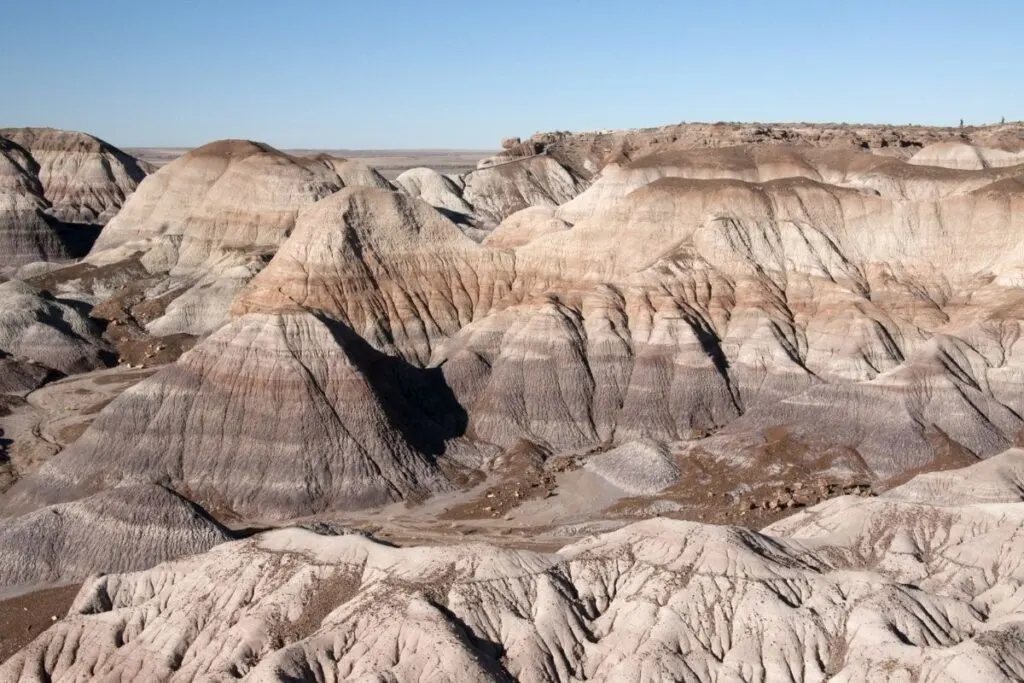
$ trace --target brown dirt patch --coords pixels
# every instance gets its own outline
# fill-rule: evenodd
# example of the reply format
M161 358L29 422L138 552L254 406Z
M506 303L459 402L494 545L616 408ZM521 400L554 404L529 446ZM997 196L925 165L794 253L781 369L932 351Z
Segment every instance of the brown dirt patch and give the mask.
M764 443L744 451L744 458L737 465L720 459L698 447L686 452L676 454L675 461L681 475L679 482L654 496L624 498L606 511L609 516L635 518L648 516L651 503L659 500L677 503L681 509L660 514L667 517L707 523L738 525L756 529L824 500L842 495L874 495L873 479L867 472L861 472L859 455L849 449L827 449L819 453L792 435L784 425L766 430ZM845 464L855 472L849 478L826 477L819 474L838 463Z
M195 345L197 338L187 334L176 334L163 337L138 336L122 338L117 344L120 363L144 368L163 365L173 362L185 352Z
M54 616L59 619L65 616L82 584L74 584L67 586L45 589L0 601L0 662L5 661L52 625Z
M557 488L554 471L545 465L547 453L533 443L522 441L498 459L495 466L498 481L475 499L450 508L440 515L439 519L448 521L474 519L501 518L527 500L542 499L554 495Z
M34 278L30 278L27 282L57 295L60 285L76 281L76 288L91 292L98 285L113 287L123 283L136 283L151 277L137 257L133 256L125 260L99 267L86 263L79 263L45 273Z
M61 429L57 436L58 440L64 444L69 445L78 439L88 428L91 424L93 420L89 420L67 426Z

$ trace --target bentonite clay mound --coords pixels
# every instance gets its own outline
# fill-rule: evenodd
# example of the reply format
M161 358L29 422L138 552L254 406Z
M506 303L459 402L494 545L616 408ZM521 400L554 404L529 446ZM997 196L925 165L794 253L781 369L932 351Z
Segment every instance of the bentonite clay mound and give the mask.
M47 275L59 290L74 292L87 280L89 292L95 303L130 298L160 301L159 311L139 322L153 335L208 334L223 324L230 304L242 287L259 271L293 231L299 211L345 187L364 186L392 189L390 182L362 163L323 155L302 158L286 154L264 144L242 140L222 140L194 149L148 177L112 222L104 229L83 266ZM119 271L142 269L141 277L126 281L118 277Z
M0 284L0 352L45 366L66 374L100 368L108 363L112 350L101 336L102 332L93 320L71 305L56 300L47 293L23 282L13 280Z
M172 362L112 390L39 469L26 468L3 500L8 586L87 580L70 613L3 666L0 679L579 680L1016 680L1024 677L1017 596L1022 461L1024 399L1021 342L1024 185L1019 126L948 130L810 126L707 126L511 141L506 151L460 178L416 168L390 183L364 165L327 156L297 157L250 141L222 141L192 151L143 181L82 264L25 269L46 292L17 281L0 284L0 392L45 413L50 377L107 363L110 347L85 311L109 321L105 334L128 359ZM31 154L7 140L4 172L23 254L43 252L56 205ZM236 541L207 515L239 528L305 523ZM364 537L327 537L342 525L423 547L395 548ZM694 524L694 519L742 521L762 532ZM451 543L470 533L497 545ZM911 476L983 460L970 469Z
M153 485L134 485L109 490L76 502L47 507L20 517L5 519L0 532L0 589L49 583L79 581L92 574L147 568L166 560L202 552L231 538L228 532L188 501L162 487Z
M30 262L69 258L69 247L60 235L57 221L46 212L51 206L44 196L42 187L38 179L38 165L26 151L0 136L0 267L20 266Z
M394 549L359 536L321 536L303 529L279 529L143 572L96 577L85 582L68 615L11 658L0 670L6 680L76 680L86 676L155 681L242 678L252 681L336 680L555 681L889 680L957 682L1018 680L1024 671L1017 589L1022 572L1019 530L1024 515L1019 488L1003 487L1004 495L993 498L992 477L1020 472L1024 453L1013 451L961 474L957 504L917 501L918 481L876 500L846 497L822 504L761 532L655 519L575 543L551 554L499 549L481 544ZM971 496L975 472L982 493Z
M38 166L36 172L46 198L52 206L50 213L59 220L68 223L103 224L116 213L151 169L147 165L104 141L84 133L47 128L0 128L0 138L5 138L28 152Z
M474 243L449 218L420 199L378 188L343 188L297 214L293 232L233 305L239 319L199 346L192 354L108 408L77 445L18 488L27 506L49 502L85 470L112 482L126 475L153 477L220 509L276 518L386 503L437 490L441 479L431 463L456 442L509 450L525 440L550 453L604 448L638 440L680 444L730 463L742 457L751 480L781 476L787 467L846 473L887 485L923 468L961 464L1011 447L1022 430L1019 308L1021 167L964 171L923 167L860 152L780 147L672 152L609 167L584 193L556 208L536 207L516 214L494 233L504 248ZM323 388L339 378L334 370L309 371L302 354L339 353L326 319L337 320L398 367L419 366L458 408L427 440L410 439L403 420L422 418L415 400L395 410L374 374L359 375L359 393L375 397L360 408ZM213 146L218 164L258 158L294 170L297 162L249 145ZM371 461L388 473L371 484ZM293 397L280 412L273 400L282 394ZM249 446L247 429L263 435Z
M377 348L425 365L435 344L486 313L507 296L512 276L512 255L482 247L465 235L451 220L424 201L393 192L369 188L347 188L318 203L302 214L294 231L269 264L240 295L233 307L234 314L301 307L320 311L345 323Z
M282 519L319 511L371 507L448 488L435 460L450 439L462 433L465 424L436 370L420 370L376 351L342 325L302 312L249 315L229 324L162 371L123 393L101 413L82 437L36 473L21 481L8 495L9 509L33 508L37 502L72 500L83 493L138 480L165 483L222 516L247 519Z
M35 262L60 261L84 255L96 237L98 228L116 213L148 172L137 160L103 141L83 133L44 128L0 128L0 268L13 268Z

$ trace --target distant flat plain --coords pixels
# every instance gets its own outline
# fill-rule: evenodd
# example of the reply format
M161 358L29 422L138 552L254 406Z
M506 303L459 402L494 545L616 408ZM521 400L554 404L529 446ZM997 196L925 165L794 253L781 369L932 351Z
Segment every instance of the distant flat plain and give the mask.
M359 160L375 168L388 179L393 179L407 169L417 167L428 167L443 173L462 173L476 168L477 162L481 159L495 154L497 150L435 149L357 150L347 149L286 149L287 153L301 156L325 153L338 157ZM162 166L188 152L190 148L152 147L123 148L127 152L155 166Z

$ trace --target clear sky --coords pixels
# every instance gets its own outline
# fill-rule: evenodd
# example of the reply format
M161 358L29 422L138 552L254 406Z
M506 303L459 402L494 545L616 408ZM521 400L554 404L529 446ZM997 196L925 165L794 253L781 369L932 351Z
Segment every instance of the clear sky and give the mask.
M166 0L0 0L0 125L48 125L92 132L120 146L190 146L225 137L257 138L283 148L495 148L503 135L527 136L538 130L638 127L685 121L829 121L955 124L1024 119L1024 0L691 0Z

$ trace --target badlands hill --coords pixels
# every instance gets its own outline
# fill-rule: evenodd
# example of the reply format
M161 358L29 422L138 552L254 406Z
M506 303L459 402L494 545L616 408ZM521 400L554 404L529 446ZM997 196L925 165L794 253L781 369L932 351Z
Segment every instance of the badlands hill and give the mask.
M86 259L76 267L47 274L48 285L70 296L83 297L92 304L108 303L103 314L160 336L179 333L207 334L221 325L236 291L258 272L293 230L299 210L347 186L364 185L390 189L392 185L373 170L357 162L324 156L292 157L264 144L228 139L195 149L150 175L102 233Z
M230 323L160 373L125 392L102 412L85 435L30 480L38 496L75 489L78 495L136 481L157 481L183 492L215 513L235 519L283 518L323 511L375 506L449 488L434 458L444 451L445 439L459 434L458 407L446 394L440 373L418 370L376 352L344 326L304 314L255 314Z
M66 223L104 223L118 211L126 199L153 168L102 140L86 134L49 128L0 128L0 136L12 142L28 152L39 166L38 175L45 197L53 207L53 215Z
M0 138L0 251L3 255L0 267L18 266L32 261L68 258L69 252L68 247L60 235L58 221L46 213L51 206L44 196L43 189L38 178L38 165L25 150L4 138Z
M34 261L58 260L81 256L90 246L96 235L95 226L102 226L115 214L150 170L148 166L101 140L83 133L44 128L9 128L0 130L0 267L18 266Z
M396 191L368 171L349 176L371 186L346 186L335 160L290 156L258 143L225 140L193 151L152 175L106 228L83 265L91 274L118 264L138 264L141 273L128 284L146 300L168 293L167 310L145 324L146 332L205 334L236 317L179 362L105 409L80 441L12 490L7 504L12 512L75 498L85 471L94 489L127 479L157 482L247 518L282 518L377 504L444 489L440 467L489 471L491 454L532 443L545 457L601 450L635 441L660 443L684 460L696 453L734 468L725 491L735 499L766 474L781 487L790 475L822 473L884 488L909 473L992 455L1016 443L1023 428L1017 346L1024 165L962 170L923 165L852 149L770 144L678 150L609 163L586 186L554 199L558 182L477 242L446 206L433 207L424 198L453 199L460 186L425 173L409 174ZM332 357L340 342L322 326L331 322L377 351L405 377L432 377L458 407L424 444L410 438L407 421L422 422L418 400L395 401L383 381L350 358L368 400L354 414L333 383L351 381L302 357ZM473 177L484 173L515 198L529 170L505 159L466 175L462 201L491 217L494 204L472 204ZM254 470L234 440L252 433L267 450ZM305 422L275 408L284 388L295 381L295 415L326 415ZM572 175L548 153L524 160L554 165ZM58 283L65 293L81 285L81 278ZM295 332L275 333L284 320L296 322ZM279 492L258 486L271 473ZM301 443L324 443L302 455Z
M144 178L105 225L88 254L72 264L60 231L86 214L58 213L63 202L106 220L107 175L53 186L56 172L75 165L45 156L34 134L1 139L6 238L28 257L58 261L13 268L0 291L0 464L1 564L12 590L85 580L71 611L0 668L3 680L248 678L252 680L1024 680L1015 590L1024 404L1021 322L1024 317L1024 125L952 129L868 126L688 124L640 131L537 135L455 177L415 168L390 181L355 160L288 154L261 143L227 139L193 150Z
M356 535L329 536L298 528L278 529L145 571L97 576L86 581L65 616L0 667L0 676L10 681L105 679L296 681L374 680L403 681L786 681L1015 681L1024 676L1019 598L1024 510L1019 485L1024 469L1024 454L1014 449L951 477L926 475L875 499L841 497L807 510L760 532L655 518L573 543L552 554L503 549L478 544L392 548Z

